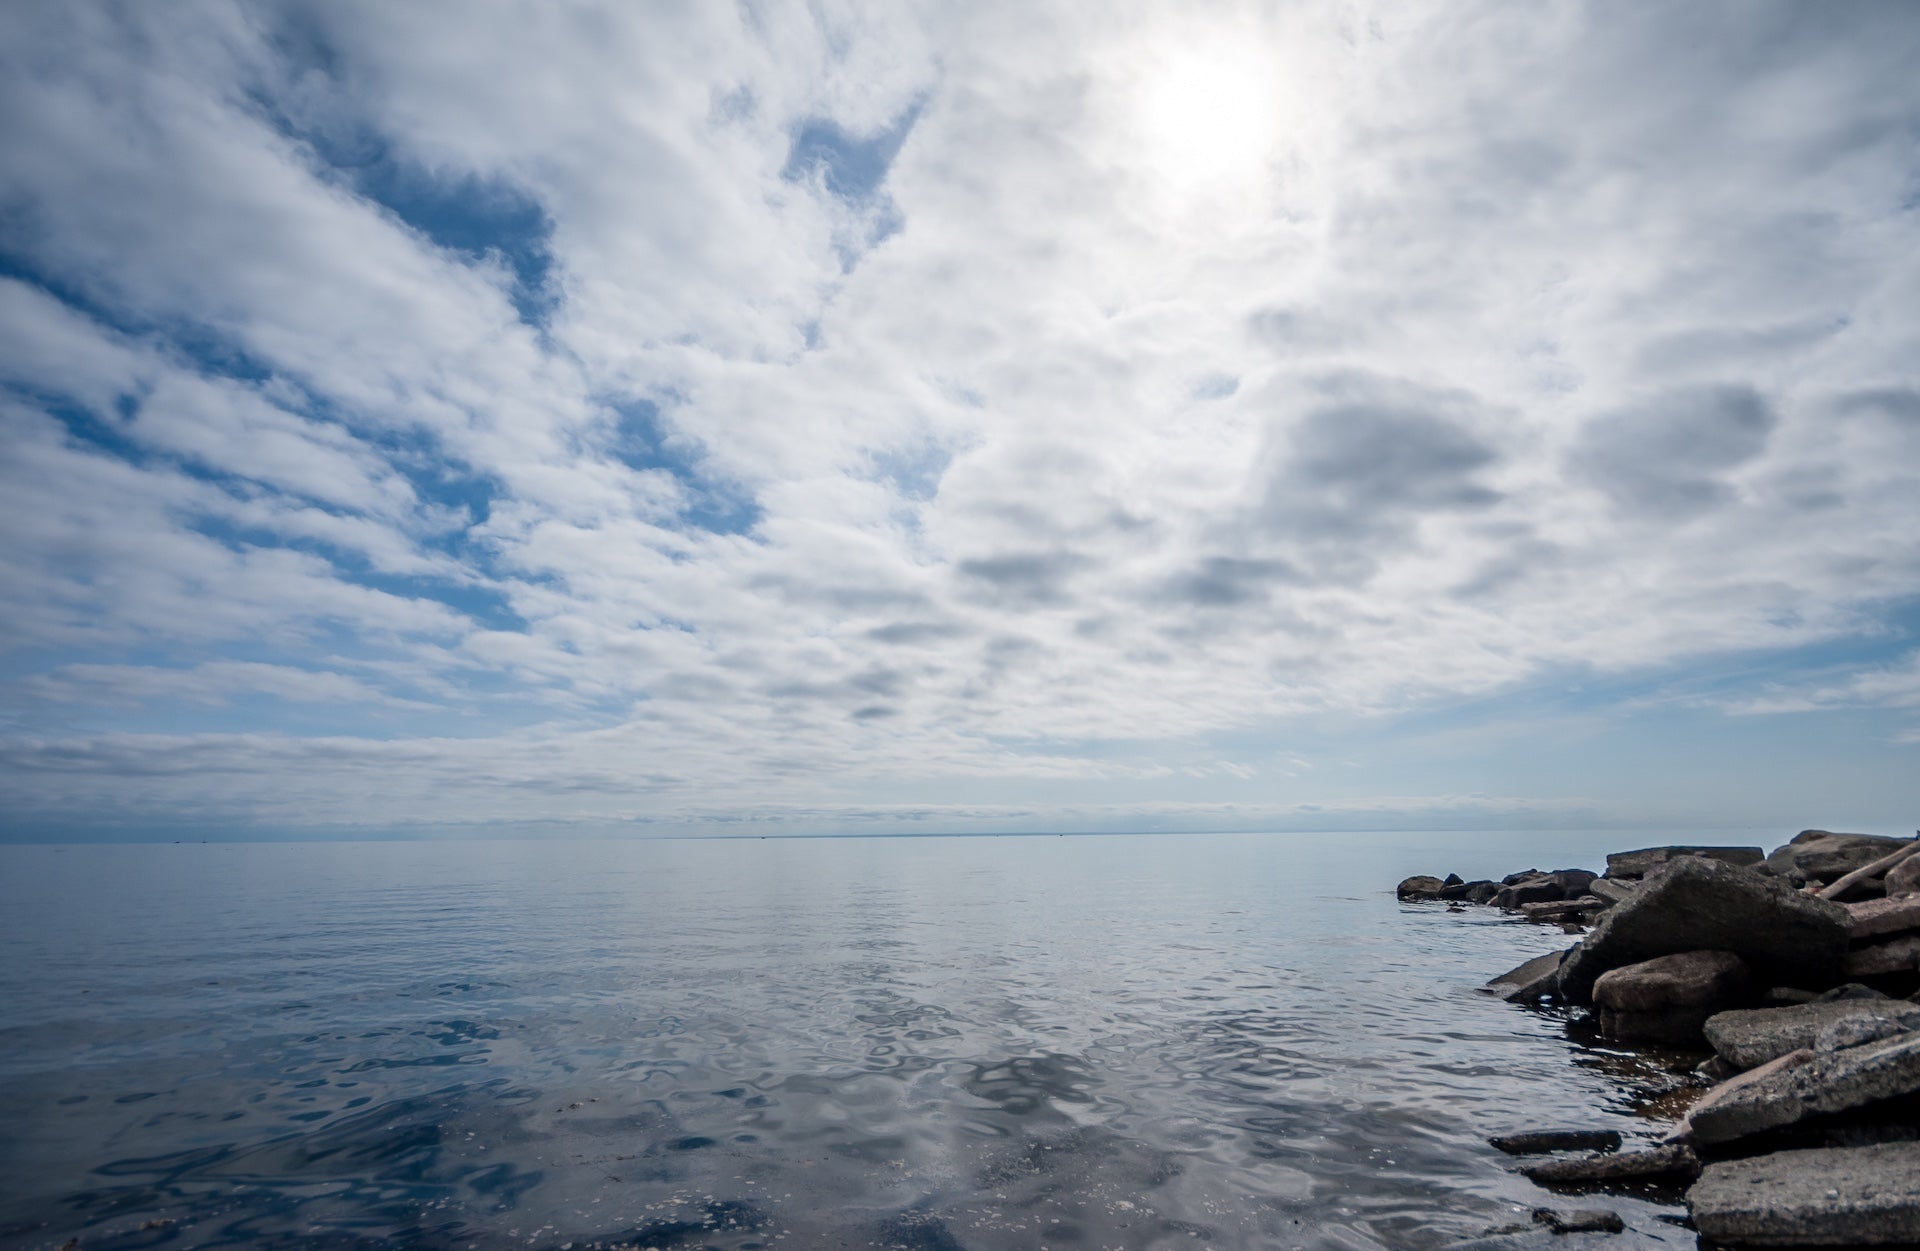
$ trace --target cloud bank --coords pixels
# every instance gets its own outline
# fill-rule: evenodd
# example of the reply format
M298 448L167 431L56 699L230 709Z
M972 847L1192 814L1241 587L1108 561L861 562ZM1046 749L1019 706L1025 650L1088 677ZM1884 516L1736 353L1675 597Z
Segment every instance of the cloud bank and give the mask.
M1791 797L1861 821L1910 822L1920 469L1920 15L1908 4L1643 4L847 5L220 4L17 4L0 15L0 639L0 835L17 838L192 831L967 829L1794 819ZM1622 794L1639 745L1757 734L1743 770L1707 748L1664 749L1645 794Z

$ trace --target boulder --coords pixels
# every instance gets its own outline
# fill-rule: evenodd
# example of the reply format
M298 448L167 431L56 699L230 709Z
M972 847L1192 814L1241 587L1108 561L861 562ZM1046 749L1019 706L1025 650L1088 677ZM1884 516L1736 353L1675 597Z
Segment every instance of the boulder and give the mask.
M1517 909L1530 920L1541 921L1566 920L1581 920L1590 912L1597 912L1605 906L1597 897L1586 896L1576 899L1551 902L1524 903Z
M1846 954L1843 967L1844 975L1851 978L1899 973L1920 969L1920 935L1911 935L1854 949Z
M1811 1060L1746 1085L1710 1106L1696 1108L1690 1115L1691 1132L1696 1143L1723 1143L1799 1122L1811 1116L1841 1112L1920 1091L1920 1032L1903 1034L1824 1055L1816 1053Z
M1806 830L1766 857L1766 863L1770 871L1780 877L1827 884L1906 845L1910 840L1872 835Z
M1693 1149L1686 1143L1672 1143L1645 1151L1599 1154L1569 1159L1557 1159L1522 1168L1522 1174L1541 1185L1579 1187L1667 1177L1691 1177L1699 1174L1700 1162Z
M1851 917L1850 935L1855 939L1920 930L1920 895L1910 895L1902 897L1891 897L1844 904Z
M1566 952L1551 952L1530 960L1481 987L1481 992L1496 995L1508 1002L1530 1002L1557 995L1557 975Z
M1641 879L1674 859L1684 857L1707 858L1741 866L1758 865L1766 859L1766 853L1759 847L1725 846L1663 846L1611 854L1607 858L1606 878L1611 879Z
M1894 1143L1863 1147L1790 1151L1709 1165L1686 1196L1694 1224L1703 1237L1725 1243L1770 1246L1864 1246L1920 1243L1920 1143Z
M1739 1091L1770 1080L1776 1075L1811 1061L1815 1054L1813 1050L1804 1048L1778 1056L1759 1066L1746 1072L1737 1074L1719 1082L1696 1100L1671 1136L1675 1139L1692 1140L1694 1117L1737 1095Z
M1883 1000L1890 998L1885 992L1857 983L1846 983L1815 996L1815 1002L1830 1002L1840 1000L1875 999Z
M1624 1221L1617 1213L1602 1209L1585 1209L1566 1211L1547 1209L1535 1209L1532 1214L1533 1220L1558 1234L1591 1233L1622 1233L1625 1228Z
M1703 950L1728 951L1740 956L1773 984L1824 986L1837 979L1846 950L1850 916L1842 906L1795 892L1777 880L1709 858L1685 857L1675 860L1636 891L1632 898L1605 911L1585 940L1571 952L1561 968L1561 993L1570 1003L1589 1004L1594 983L1607 971L1664 955Z
M1610 970L1595 982L1592 993L1601 1034L1617 1039L1686 1045L1699 1042L1704 1023L1712 1015L1750 997L1752 977L1744 961L1728 951L1699 951L1666 956Z
M1442 879L1426 875L1417 875L1403 880L1396 889L1396 897L1402 900L1427 900L1438 899L1447 886Z
M1588 893L1609 905L1623 902L1632 895L1637 886L1635 882L1618 881L1603 877L1596 879L1588 885Z
M1622 1141L1620 1133L1610 1130L1545 1130L1495 1136L1488 1140L1491 1145L1508 1154L1523 1155L1575 1150L1593 1152L1618 1150Z
M1916 856L1902 862L1889 870L1884 880L1885 892L1888 897L1905 897L1920 894L1920 856Z
M1741 1069L1749 1069L1787 1053L1811 1047L1824 1029L1842 1021L1858 1019L1905 1021L1920 1029L1920 1005L1881 998L1840 1000L1761 1009L1726 1011L1713 1016L1705 1023L1705 1036L1718 1054Z
M1769 1007L1793 1005L1813 1002L1821 997L1815 992L1798 987L1771 987L1760 996L1761 1004Z
M1549 877L1543 875L1502 887L1493 897L1491 902L1498 907L1509 910L1516 910L1526 903L1560 902L1565 898L1564 888Z
M1468 884L1465 897L1468 901L1479 904L1486 904L1490 902L1500 888L1496 883L1489 881L1476 881Z

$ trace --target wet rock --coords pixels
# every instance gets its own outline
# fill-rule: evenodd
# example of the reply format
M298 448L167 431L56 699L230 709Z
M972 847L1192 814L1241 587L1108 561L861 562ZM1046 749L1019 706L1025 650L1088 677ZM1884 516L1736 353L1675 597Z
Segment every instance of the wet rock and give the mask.
M1551 952L1528 961L1481 987L1482 992L1496 995L1508 1002L1529 1002L1556 996L1558 971L1566 952Z
M1585 1233L1621 1233L1625 1228L1623 1220L1617 1213L1602 1209L1585 1209L1569 1211L1558 1211L1551 1209L1534 1209L1533 1219L1558 1234Z
M1446 884L1442 879L1425 875L1416 875L1403 880L1396 889L1396 897L1402 900L1426 900L1437 899L1446 888Z
M1588 912L1596 912L1605 906L1597 897L1588 896L1575 899L1552 902L1523 903L1518 910L1530 920L1545 921L1583 918Z
M1861 947L1847 953L1843 967L1844 975L1851 978L1883 975L1920 969L1920 934Z
M1610 970L1596 981L1592 994L1601 1033L1610 1038L1684 1045L1697 1043L1708 1017L1749 997L1752 979L1744 961L1728 951L1699 951L1666 956Z
M1850 935L1855 939L1920 930L1920 895L1910 895L1902 897L1891 897L1844 904L1851 917Z
M1864 1246L1920 1243L1920 1144L1900 1143L1855 1148L1799 1150L1709 1165L1687 1196L1695 1226L1704 1237L1738 1245L1789 1246Z
M1699 950L1731 951L1780 984L1828 985L1837 978L1846 950L1849 916L1842 906L1795 892L1776 880L1708 858L1685 857L1674 860L1626 901L1604 912L1590 934L1569 956L1561 968L1561 994L1574 1004L1588 1004L1597 978L1613 969L1666 955Z
M1615 1151L1621 1146L1620 1134L1610 1130L1542 1130L1495 1136L1488 1140L1491 1145L1507 1154L1524 1155L1574 1150L1592 1152Z
M1675 859L1685 857L1706 858L1740 866L1760 865L1767 855L1760 847L1724 846L1662 846L1611 854L1607 858L1607 879L1641 879Z
M1811 1116L1845 1111L1920 1091L1920 1033L1904 1033L1892 1038L1824 1055L1746 1085L1708 1107L1696 1107L1690 1117L1692 1138L1701 1143L1723 1143L1799 1122Z
M1920 1006L1882 997L1875 999L1848 999L1771 1008L1726 1011L1713 1016L1705 1023L1705 1037L1718 1054L1741 1069L1751 1069L1784 1054L1813 1046L1823 1029L1842 1021L1859 1019L1903 1021L1920 1028Z
M1920 894L1920 856L1916 856L1900 863L1889 870L1884 880L1885 893L1889 897L1906 897Z
M1541 876L1503 887L1493 896L1492 904L1503 909L1516 910L1525 904L1557 902L1565 899L1564 888L1549 877Z
M1810 882L1829 883L1906 845L1910 840L1872 835L1806 830L1768 856L1765 861L1770 871L1781 877L1798 877Z
M1564 1187L1587 1186L1662 1178L1697 1176L1701 1164L1692 1147L1684 1143L1673 1143L1645 1151L1599 1154L1571 1159L1557 1159L1521 1168L1522 1174L1539 1184Z

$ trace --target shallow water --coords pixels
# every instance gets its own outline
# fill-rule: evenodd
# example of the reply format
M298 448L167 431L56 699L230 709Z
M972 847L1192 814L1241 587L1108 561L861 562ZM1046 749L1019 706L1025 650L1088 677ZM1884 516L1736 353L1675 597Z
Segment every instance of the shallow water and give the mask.
M1545 1124L1659 1131L1629 1110L1629 1085L1555 1020L1472 993L1490 975L1569 940L1556 929L1393 900L1393 882L1423 870L1494 876L1530 865L1596 867L1621 834L1392 834L138 846L0 848L0 1247L285 1246L866 1248L1437 1247L1557 1201L1515 1175L1485 1136ZM1643 1242L1692 1246L1659 1203L1609 1198Z

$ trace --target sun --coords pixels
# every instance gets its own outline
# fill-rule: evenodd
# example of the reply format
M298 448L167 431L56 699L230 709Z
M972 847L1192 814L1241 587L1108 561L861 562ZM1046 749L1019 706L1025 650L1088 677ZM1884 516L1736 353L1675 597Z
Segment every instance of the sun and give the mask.
M1147 68L1136 97L1143 162L1154 173L1178 187L1197 188L1257 178L1269 162L1279 138L1282 97L1278 64L1260 48L1217 35L1163 49Z

